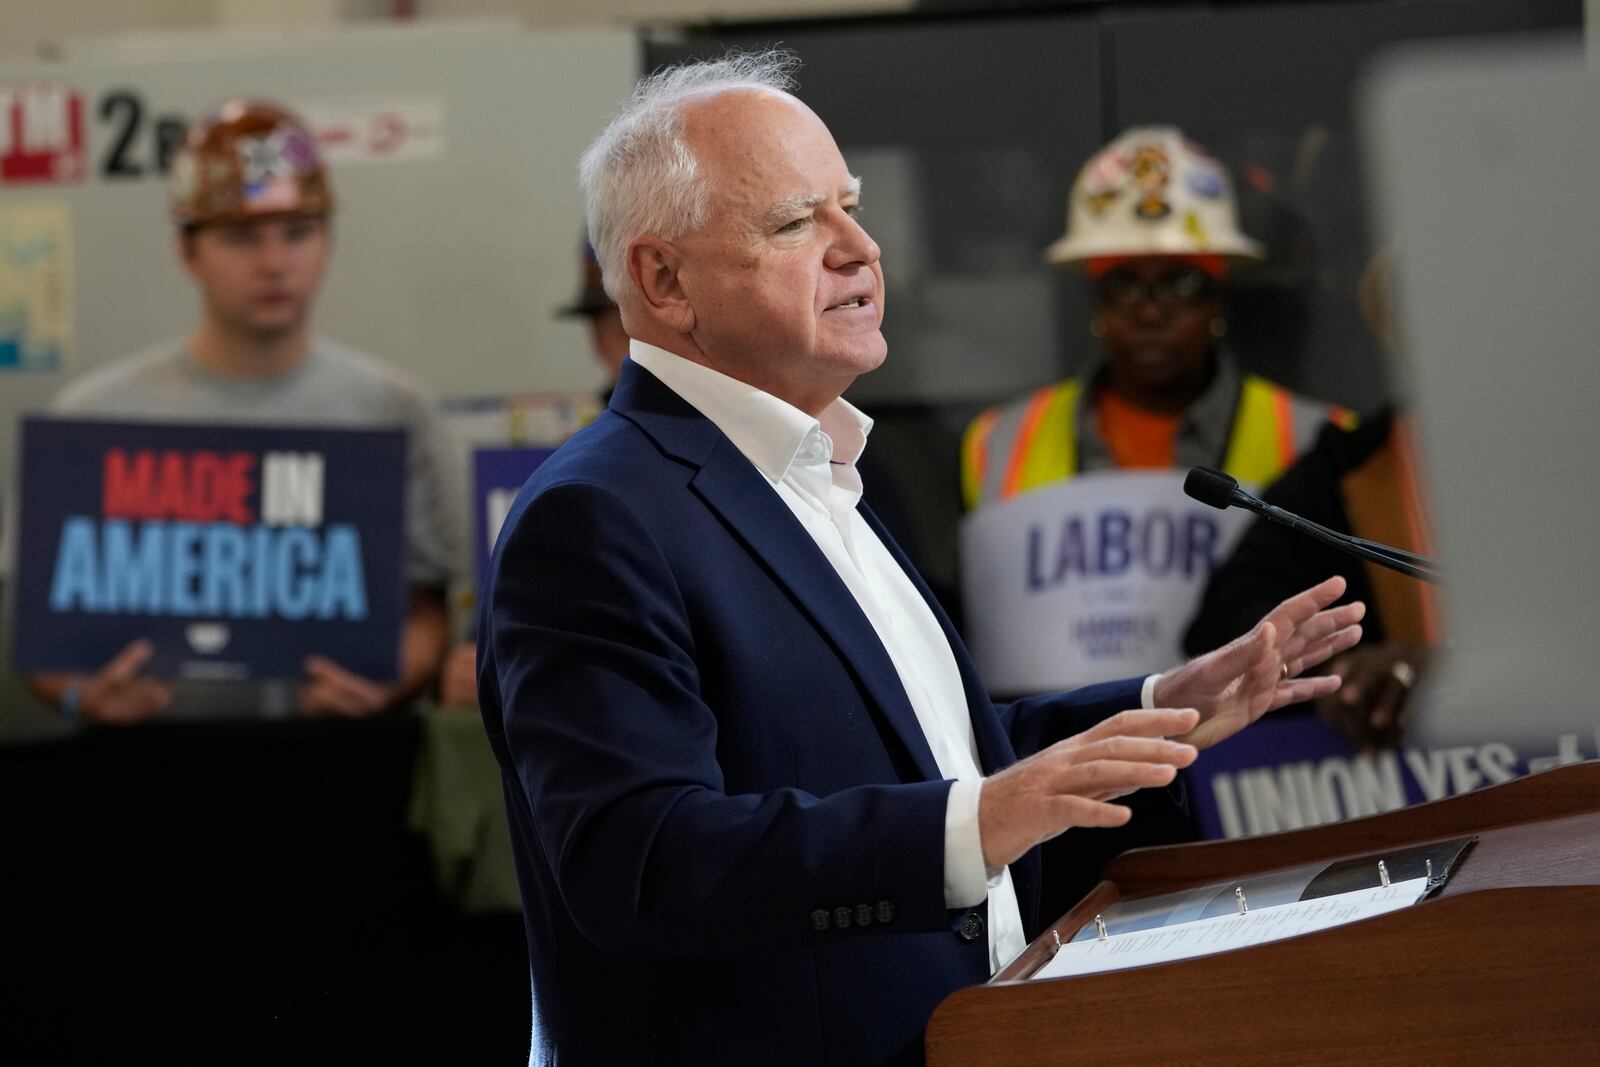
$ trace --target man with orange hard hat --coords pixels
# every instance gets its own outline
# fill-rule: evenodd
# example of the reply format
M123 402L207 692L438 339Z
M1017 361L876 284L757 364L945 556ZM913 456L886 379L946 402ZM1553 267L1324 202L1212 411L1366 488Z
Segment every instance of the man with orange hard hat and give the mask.
M330 254L333 193L313 134L294 114L267 102L233 99L192 127L172 167L169 192L178 258L201 298L200 321L187 336L114 361L68 384L51 405L57 415L133 421L315 425L357 428L402 428L408 433L406 571L411 593L402 634L400 678L390 685L363 678L324 657L310 656L299 684L171 683L141 673L154 651L148 641L135 641L91 677L37 676L30 681L37 695L73 717L96 723L135 723L166 713L370 715L405 702L432 684L448 642L445 589L459 562L462 507L449 480L450 461L429 393L419 381L374 357L313 335L310 316Z

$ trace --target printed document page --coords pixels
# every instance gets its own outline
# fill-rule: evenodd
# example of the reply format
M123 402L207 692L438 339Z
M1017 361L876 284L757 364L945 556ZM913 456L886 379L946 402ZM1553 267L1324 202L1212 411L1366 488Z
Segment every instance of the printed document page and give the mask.
M1427 890L1427 878L1417 878L1385 886L1369 888L1225 916L1220 916L1131 933L1066 943L1032 978L1037 979L1073 976L1179 960L1300 935L1387 913L1416 903Z

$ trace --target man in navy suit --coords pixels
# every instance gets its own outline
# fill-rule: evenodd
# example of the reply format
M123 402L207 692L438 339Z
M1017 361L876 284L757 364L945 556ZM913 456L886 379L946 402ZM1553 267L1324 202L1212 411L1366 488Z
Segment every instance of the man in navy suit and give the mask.
M788 92L792 57L767 55L673 68L646 79L586 155L581 168L592 240L633 344L608 412L549 459L520 495L502 529L480 632L480 705L504 775L532 959L534 1063L833 1064L917 1062L927 1017L949 991L987 979L1037 932L1037 843L1073 827L1121 825L1129 809L1109 802L1136 789L1166 786L1195 753L1274 707L1333 690L1338 681L1298 673L1357 640L1360 605L1325 611L1343 588L1337 579L1287 602L1238 642L1168 673L995 708L947 618L861 499L855 463L872 423L839 395L886 356L879 249L855 219L861 193L824 124Z

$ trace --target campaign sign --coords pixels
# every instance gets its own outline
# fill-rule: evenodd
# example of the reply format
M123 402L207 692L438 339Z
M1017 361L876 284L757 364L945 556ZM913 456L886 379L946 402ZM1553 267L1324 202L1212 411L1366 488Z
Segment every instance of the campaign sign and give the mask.
M1183 472L1139 471L1086 474L979 510L962 521L960 552L968 641L987 684L997 693L1016 694L1041 692L1166 670L1182 660L1181 640L1210 574L1231 549L1252 517L1241 510L1218 511L1183 495Z
M211 680L299 678L307 654L324 655L355 673L379 681L397 678L403 603L406 442L403 431L177 425L30 418L24 421L16 602L16 664L21 671L94 671L137 638L150 639L156 651L148 670L156 676Z
M474 556L477 587L481 590L487 577L489 560L504 520L517 494L534 471L554 452L554 448L515 447L511 448L484 448L475 450L473 459L474 543Z
M1428 748L1410 746L1357 755L1335 730L1312 713L1288 712L1266 717L1222 743L1205 750L1188 772L1201 831L1207 838L1231 838L1279 832L1372 815L1464 793L1530 773L1600 755L1600 719L1589 736L1568 732L1542 740L1499 741Z

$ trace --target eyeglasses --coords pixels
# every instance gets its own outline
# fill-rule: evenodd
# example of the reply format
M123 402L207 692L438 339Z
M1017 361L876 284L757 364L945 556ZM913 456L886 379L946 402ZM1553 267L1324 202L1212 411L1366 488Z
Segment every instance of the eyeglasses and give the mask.
M1115 269L1094 282L1093 291L1100 306L1127 311L1145 300L1164 306L1196 301L1212 296L1217 288L1215 280L1202 270L1192 268L1170 272L1148 280L1128 271Z

